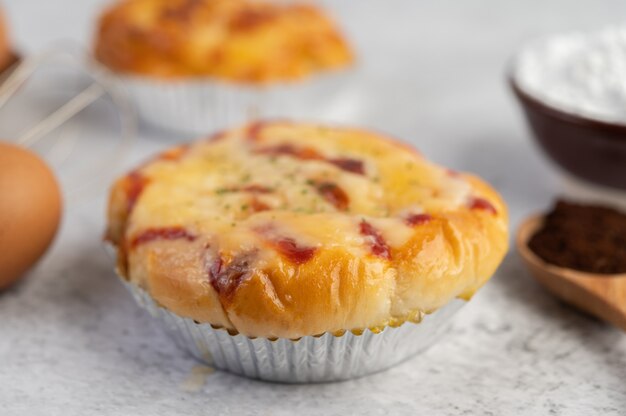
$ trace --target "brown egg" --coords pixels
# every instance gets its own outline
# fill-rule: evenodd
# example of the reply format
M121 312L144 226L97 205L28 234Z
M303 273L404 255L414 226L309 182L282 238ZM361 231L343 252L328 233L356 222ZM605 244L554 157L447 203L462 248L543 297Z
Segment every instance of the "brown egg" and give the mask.
M61 194L53 173L39 157L30 151L14 145L0 142L0 290L5 288L18 279L35 264L45 252L54 238L59 225L61 214Z

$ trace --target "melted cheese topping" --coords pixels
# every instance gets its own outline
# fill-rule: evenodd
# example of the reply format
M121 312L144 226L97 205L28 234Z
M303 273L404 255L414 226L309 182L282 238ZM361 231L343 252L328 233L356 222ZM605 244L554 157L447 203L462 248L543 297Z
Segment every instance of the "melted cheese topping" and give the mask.
M183 225L196 233L219 235L220 245L236 249L258 239L258 229L268 228L305 246L335 245L352 248L355 253L364 254L368 250L357 224L364 219L377 228L391 248L402 247L410 238L413 230L404 220L409 213L435 213L442 210L454 210L469 200L471 188L464 179L432 164L419 155L396 144L354 131L323 129L311 126L298 129L297 137L287 123L265 127L258 138L250 138L250 129L243 129L213 142L198 143L190 148L176 161L155 161L140 172L151 180L141 197L141 202L134 210L128 233L132 235L148 228L159 228ZM346 196L347 207L339 210L321 189L324 185L338 189ZM329 161L339 159L363 163L363 174L350 172ZM316 153L315 158L303 158L280 150L287 147Z
M104 64L117 71L168 78L209 76L231 81L260 83L301 79L316 72L344 68L352 62L351 52L331 20L314 6L298 4L279 4L245 0L127 0L120 2L104 14L100 21L96 42L95 55Z

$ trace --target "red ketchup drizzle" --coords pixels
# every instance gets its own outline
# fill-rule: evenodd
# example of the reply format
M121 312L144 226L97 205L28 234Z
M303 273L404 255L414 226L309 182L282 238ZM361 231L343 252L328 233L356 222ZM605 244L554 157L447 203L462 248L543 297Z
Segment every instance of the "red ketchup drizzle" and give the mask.
M220 189L219 192L246 192L258 194L265 194L272 193L274 189L265 186L253 184L254 185L250 185L242 187L233 187Z
M263 120L254 122L248 125L247 132L247 138L252 141L260 141L262 132L266 127L274 125L286 125L291 124L291 121L287 119L274 119L272 120Z
M129 214L131 213L138 199L145 188L149 182L149 179L144 176L140 173L135 171L130 173L126 178L127 212Z
M328 159L329 162L341 169L345 171L361 175L365 175L364 163L359 160L347 158L340 158L336 159Z
M267 123L262 121L258 121L253 123L248 127L247 132L248 139L254 141L258 141L260 140L260 136L264 128L266 127Z
M494 215L497 215L497 211L495 207L487 200L483 198L472 198L469 203L469 208L475 210L483 210Z
M166 151L157 156L156 160L171 161L176 161L180 160L189 149L190 145L183 145Z
M240 255L234 258L227 265L221 257L216 258L207 268L207 272L209 281L220 297L230 300L243 281L250 275L252 262L255 252L248 252Z
M453 177L459 177L461 175L458 171L451 169L447 168L446 171L447 175Z
M272 244L279 253L293 263L298 265L306 263L313 258L317 250L315 247L307 247L299 246L293 238L279 238L272 241Z
M190 233L182 227L168 227L164 228L152 228L144 231L134 237L130 243L131 248L135 248L140 245L156 240L174 240L183 239L191 242L195 240L196 236Z
M385 259L390 260L391 256L390 250L387 244L382 236L371 224L364 220L362 220L360 224L360 233L368 240L372 253L377 256Z
M268 147L258 150L258 153L262 154L291 156L303 160L314 160L327 162L345 171L356 174L364 175L365 173L364 165L362 161L356 159L346 158L337 158L333 159L324 157L314 149L307 147L296 147L290 144L281 144L276 146Z
M179 5L175 7L171 7L164 10L162 14L162 18L177 20L188 21L191 17L196 8L200 5L201 1L199 0L185 0Z
M320 182L315 185L318 192L323 198L334 206L341 211L346 211L349 206L349 198L347 194L337 184L330 182Z
M239 189L241 191L254 193L258 193L265 194L273 192L274 191L270 188L260 185L252 184L254 185L249 185Z
M252 30L276 17L276 11L260 9L258 10L250 9L252 10L243 10L234 16L229 23L230 30L237 32L242 32Z
M270 224L256 228L256 232L263 236L270 245L284 257L291 262L295 264L303 264L311 260L314 256L318 248L314 247L300 246L293 238L271 235L274 227Z
M323 160L322 156L315 150L311 148L305 147L296 147L290 144L282 144L274 146L263 148L258 151L258 153L272 155L285 155L294 157L299 159L306 160Z
M272 209L268 205L258 199L258 198L255 197L251 199L250 204L250 208L251 212L259 212L266 211Z
M406 224L412 227L425 224L431 221L433 218L431 215L427 214L410 214L405 220Z

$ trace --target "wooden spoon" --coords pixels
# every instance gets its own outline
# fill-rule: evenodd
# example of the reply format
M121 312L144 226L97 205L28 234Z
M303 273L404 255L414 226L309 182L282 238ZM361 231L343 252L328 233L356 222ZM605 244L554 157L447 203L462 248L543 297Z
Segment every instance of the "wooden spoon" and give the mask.
M610 323L626 331L626 274L602 274L588 273L549 264L537 256L528 246L529 240L542 225L544 220L544 216L536 215L525 220L518 228L516 241L517 249L535 279L552 293L566 302L586 312Z

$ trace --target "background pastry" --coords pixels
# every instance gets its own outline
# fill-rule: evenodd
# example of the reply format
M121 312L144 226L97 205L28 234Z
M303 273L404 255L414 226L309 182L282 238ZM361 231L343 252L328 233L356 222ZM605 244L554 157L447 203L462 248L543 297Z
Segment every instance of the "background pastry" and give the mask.
M314 6L295 3L276 4L246 0L209 0L202 1L180 0L132 0L122 2L105 13L100 22L95 52L100 61L115 71L165 78L212 77L231 81L257 84L301 79L319 72L342 68L350 64L352 60L351 52L329 18Z
M332 21L318 8L310 4L282 3L248 0L125 0L117 3L104 13L100 20L95 41L95 55L99 61L125 78L126 84L136 99L141 114L148 120L162 127L206 133L215 128L247 120L251 112L270 114L274 111L287 111L297 102L307 103L312 89L328 103L328 99L338 88L337 82L328 82L328 74L349 67L353 60L352 52Z

